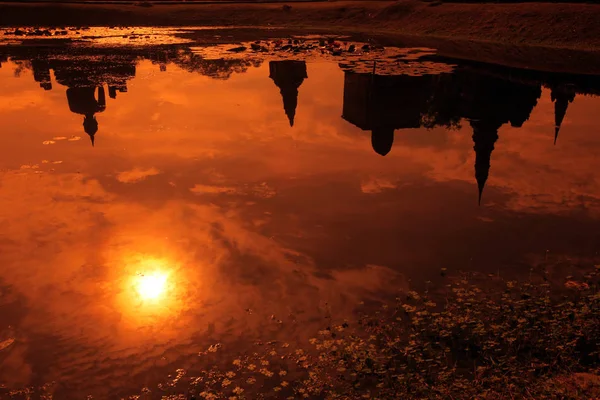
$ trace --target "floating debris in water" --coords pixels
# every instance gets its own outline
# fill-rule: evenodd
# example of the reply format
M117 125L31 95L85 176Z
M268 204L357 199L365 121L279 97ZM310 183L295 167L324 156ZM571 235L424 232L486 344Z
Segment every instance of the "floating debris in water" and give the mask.
M419 76L429 74L451 73L454 69L453 65L428 61L418 61L423 57L435 54L435 50L428 48L406 48L386 47L356 42L342 41L337 37L331 37L308 39L298 37L293 39L274 39L267 41L258 41L242 43L233 48L229 45L200 46L191 48L192 53L207 60L234 60L259 64L265 61L282 60L312 61L325 59L339 62L340 67L345 71L350 71L358 73L374 73L378 75L402 75Z
M372 73L378 75L405 75L412 76L435 75L445 73L451 73L455 66L448 64L425 61L424 62L414 61L405 62L403 61L377 60L370 61L362 60L351 62L339 63L339 67L345 71L359 73Z
M15 339L14 338L10 338L0 342L0 351L2 351L6 349L12 345L15 341Z
M240 47L231 48L226 51L238 53L240 52L243 52L247 50L247 47L243 46L238 46Z

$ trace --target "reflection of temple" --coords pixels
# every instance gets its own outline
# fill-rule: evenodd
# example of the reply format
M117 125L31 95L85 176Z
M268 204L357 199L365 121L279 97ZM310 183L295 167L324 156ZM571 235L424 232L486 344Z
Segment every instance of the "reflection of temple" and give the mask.
M169 55L167 51L158 51L158 52L151 54L149 58L150 58L153 64L157 64L159 65L159 69L162 73L167 71L167 65L169 61Z
M413 77L405 75L393 76L385 76L363 73L345 72L344 85L344 96L342 118L362 129L372 132L372 146L376 153L385 156L391 149L394 138L394 131L398 129L417 128L421 126L421 116L431 82L430 77Z
M383 156L391 151L395 130L422 127L456 127L461 120L467 120L472 129L475 154L475 172L480 198L489 175L491 160L500 127L509 122L513 127L521 127L527 120L541 93L542 85L550 89L555 113L555 142L568 107L577 94L600 95L600 76L559 74L515 69L472 62L462 61L453 73L421 76L386 76L345 71L342 118L358 127L371 132L373 150ZM210 59L202 57L186 46L162 46L148 49L51 47L45 47L9 46L0 47L0 65L9 59L16 64L15 74L26 68L32 68L34 80L45 90L52 90L52 69L56 82L67 87L67 99L70 110L83 116L83 127L94 143L94 136L98 130L97 115L107 108L105 89L109 98L115 99L119 92L127 92L127 82L136 74L136 64L139 59L149 59L163 71L169 62L185 70L218 79L228 79L233 73L245 73L250 67L259 67L264 59L256 55L237 58ZM269 62L270 77L280 90L286 115L293 126L298 100L298 89L307 77L306 62L289 60Z
M478 186L480 203L484 187L489 175L491 155L495 143L498 138L498 130L502 125L509 123L514 127L521 127L528 118L541 95L541 87L517 83L483 75L469 74L463 74L459 72L457 77L460 84L454 101L457 103L461 118L466 118L470 120L470 124L473 129L473 139L476 156L475 165L475 175Z
M251 67L259 67L262 63L262 59L255 58L225 59L206 59L194 53L189 47L177 46L131 49L133 48L97 48L75 49L68 47L58 47L42 46L33 48L25 46L7 46L0 49L0 65L9 59L22 66L33 70L34 79L45 90L52 90L51 71L53 71L56 81L60 84L68 87L67 98L71 111L84 115L84 130L90 135L92 142L99 125L94 115L106 109L105 86L108 91L108 97L115 99L119 93L127 92L127 82L135 76L137 60L147 59L158 65L161 71L166 71L168 63L172 63L185 70L198 73L216 79L228 79L233 73L244 73ZM304 75L306 78L306 66L304 65Z
M38 58L31 61L33 72L34 80L40 83L40 87L46 90L51 90L52 86L50 72L50 66L48 60L42 58Z
M84 123L83 121L84 130L90 137L90 138L93 147L94 144L94 137L98 129L98 123L94 114L104 111L106 105L105 92L103 86L97 87L86 86L88 87L74 87L67 89L67 98L71 112L84 115ZM95 94L96 90L98 91L97 99Z
M474 149L476 154L475 167L475 175L478 186L480 200L489 174L491 155L498 137L498 129L508 122L514 127L520 127L529 117L541 94L541 86L513 82L491 76L459 70L452 74L416 76L381 76L374 74L345 72L343 118L362 129L372 131L372 147L378 154L385 155L390 151L394 137L394 130L412 128L442 126L451 126L461 119L468 119L473 130Z
M96 114L104 111L106 107L106 98L104 86L107 85L109 97L115 99L118 92L127 92L127 81L135 76L136 68L136 62L135 57L86 57L82 58L74 57L70 58L64 57L38 56L31 61L35 81L40 83L40 86L46 90L52 90L50 70L52 69L58 83L67 87L67 99L70 111L84 116L83 129L89 135L93 146L95 141L95 135L98 130L98 122L96 118Z
M291 127L294 125L294 120L298 99L298 89L303 82L307 77L306 63L302 61L284 60L286 61L273 61L269 62L270 77L279 88L283 99L284 109L289 121Z
M472 140L473 139L475 155L475 176L478 187L479 196L478 197L478 203L480 204L485 184L488 178L491 164L491 155L494 149L494 145L498 138L498 132L499 125L493 123L488 121L471 121L470 124L473 130Z
M554 103L555 123L554 145L556 143L561 125L564 119L569 103L573 103L575 96L575 88L571 85L551 85L551 99Z

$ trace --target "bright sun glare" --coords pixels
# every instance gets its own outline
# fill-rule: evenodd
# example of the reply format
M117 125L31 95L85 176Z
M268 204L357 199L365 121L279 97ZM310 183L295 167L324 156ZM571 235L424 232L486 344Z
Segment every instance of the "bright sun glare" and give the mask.
M167 276L163 273L155 272L150 274L142 274L138 275L137 283L136 287L138 292L142 299L147 300L153 300L158 298L164 293L166 286L167 280Z

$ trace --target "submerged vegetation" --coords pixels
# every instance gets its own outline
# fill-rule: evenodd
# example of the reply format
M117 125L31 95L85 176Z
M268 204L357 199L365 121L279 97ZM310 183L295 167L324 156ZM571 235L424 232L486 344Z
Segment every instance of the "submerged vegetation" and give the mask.
M583 274L577 282L569 276L558 285L545 281L533 282L506 281L496 277L471 276L454 279L440 290L421 293L410 291L370 315L363 314L353 323L346 322L324 329L303 349L278 342L260 343L256 351L229 361L225 367L220 359L221 345L214 345L200 355L219 363L198 376L189 378L191 396L198 399L295 398L464 399L505 399L519 398L542 399L567 399L596 398L600 393L600 382L598 378L600 334L600 299L599 286L600 270L599 266ZM181 369L175 379L165 386L175 386L185 374Z

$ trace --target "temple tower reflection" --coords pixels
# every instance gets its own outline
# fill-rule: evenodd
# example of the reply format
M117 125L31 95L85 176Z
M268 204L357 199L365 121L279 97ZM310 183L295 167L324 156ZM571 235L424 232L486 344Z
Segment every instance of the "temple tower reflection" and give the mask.
M304 80L308 78L306 65L305 61L284 60L286 61L273 61L269 62L270 77L279 89L283 99L283 105L285 113L288 118L290 126L293 127L298 100L298 90Z
M100 113L104 111L106 107L106 101L104 88L101 86L96 88L91 86L89 87L75 87L67 89L67 98L69 106L71 112L82 115L84 115L83 127L85 132L89 135L92 145L94 147L95 139L95 135L98 130L98 123L95 116L96 113ZM96 90L98 94L96 98Z
M568 108L569 104L573 102L575 98L576 93L573 87L568 85L553 85L551 88L551 99L554 104L555 123L554 140L554 144L556 144L560 129Z
M385 156L391 151L394 139L394 131L400 129L419 128L421 124L421 114L424 109L431 82L431 77L427 76L414 77L405 75L387 76L346 71L344 75L344 90L342 118L363 130L371 132L371 141L373 149L376 153Z

